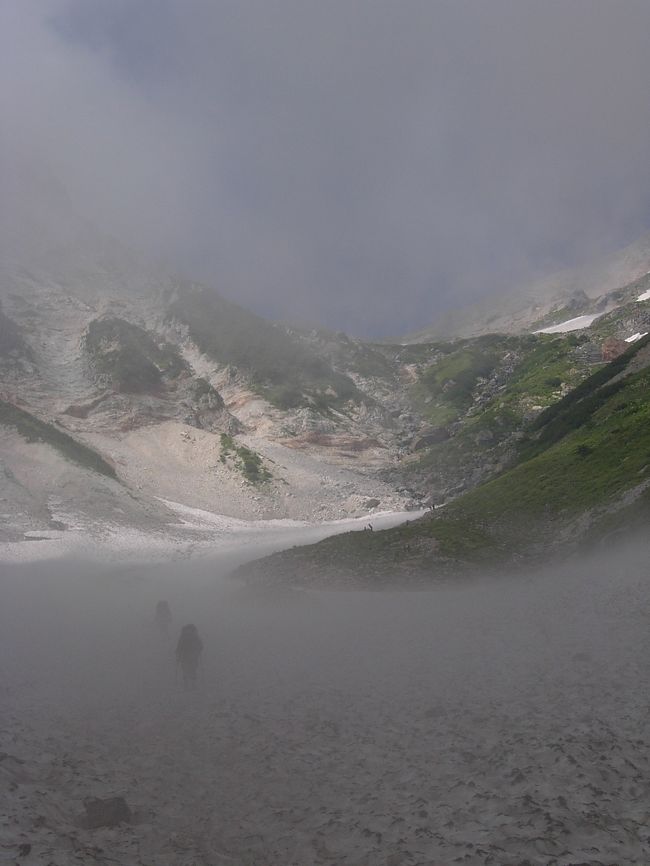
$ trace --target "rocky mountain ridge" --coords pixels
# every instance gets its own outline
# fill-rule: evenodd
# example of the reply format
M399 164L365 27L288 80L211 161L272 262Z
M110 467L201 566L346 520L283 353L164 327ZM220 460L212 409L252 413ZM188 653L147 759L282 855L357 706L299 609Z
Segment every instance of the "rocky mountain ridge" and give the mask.
M532 280L498 296L493 296L450 311L440 316L430 326L407 337L408 341L417 343L441 339L469 338L497 332L519 334L537 329L545 324L586 314L609 312L619 305L618 291L645 277L650 271L650 235L645 235L622 249L610 252L580 267L570 268Z
M4 267L0 293L0 426L2 434L2 500L6 503L5 536L13 537L58 523L58 489L64 476L68 513L79 503L94 513L84 489L98 488L96 520L136 520L138 507L163 527L170 516L161 499L245 518L337 519L378 510L399 510L413 503L411 496L376 476L395 450L395 425L382 405L357 389L354 382L279 328L193 284L184 284L164 272L148 272L113 243L93 258L87 248L80 257L74 249L49 251L28 267ZM101 461L114 469L117 480L96 476ZM25 506L17 515L10 505L18 500ZM193 339L197 323L209 325ZM73 459L95 453L98 460ZM190 316L203 303L198 319Z
M573 333L562 322L583 308L567 306L546 318L559 333L498 334L446 342L370 344L339 333L282 326L265 321L204 286L179 279L112 240L95 236L86 228L78 241L47 248L24 264L4 262L0 287L0 359L3 490L0 494L7 504L18 498L25 507L18 518L8 510L4 534L12 536L57 520L60 479L66 477L67 513L80 501L92 512L88 475L102 462L114 470L116 478L92 478L90 485L102 490L96 518L135 521L140 508L144 522L164 526L170 515L163 500L246 518L334 519L445 502L508 467L529 423L627 345L626 340L650 328L649 304L638 301L650 287L648 274L608 295L587 327ZM30 447L39 471L27 469Z

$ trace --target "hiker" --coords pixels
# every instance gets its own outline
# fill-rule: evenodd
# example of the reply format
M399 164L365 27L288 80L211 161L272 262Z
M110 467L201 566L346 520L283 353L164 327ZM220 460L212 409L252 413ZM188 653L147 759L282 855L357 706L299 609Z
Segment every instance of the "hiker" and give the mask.
M160 632L164 637L168 637L172 620L172 616L169 604L166 600L161 600L156 604L155 622Z
M180 665L183 677L183 683L185 688L194 688L196 684L197 671L200 657L203 649L203 644L198 634L196 626L192 624L188 624L182 628L176 650L177 665Z

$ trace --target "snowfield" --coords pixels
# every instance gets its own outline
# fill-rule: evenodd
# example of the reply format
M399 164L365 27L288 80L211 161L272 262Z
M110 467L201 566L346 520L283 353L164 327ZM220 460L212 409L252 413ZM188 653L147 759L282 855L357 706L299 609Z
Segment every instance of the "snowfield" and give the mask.
M555 334L556 333L565 333L586 328L590 326L594 321L602 315L601 313L596 314L584 315L570 319L558 324L540 329L533 333Z
M648 290L643 293L637 297L637 301L639 302L643 301L650 300L650 290Z
M395 512L391 511L371 512L361 517L319 522L292 519L244 520L162 499L159 500L178 516L178 521L153 532L118 524L99 522L81 514L60 510L54 516L69 527L64 531L50 529L26 531L22 541L0 543L0 563L25 563L71 557L106 563L136 563L167 562L171 559L192 556L213 557L232 552L242 560L250 559L250 547L263 548L265 553L286 548L296 544L308 544L339 533L361 530L369 524L378 529L394 526L408 519L417 519L424 511Z
M5 564L0 574L0 691L4 716L0 737L0 858L28 866L91 863L101 866L426 866L570 866L639 866L650 861L647 810L650 774L647 691L650 676L648 546L609 553L547 573L442 587L430 592L281 592L247 589L223 574L235 560L265 552L248 529L239 533L240 552L154 563L109 564L68 558L53 562ZM177 631L187 622L196 623L205 646L197 691L184 692L175 672L174 649ZM85 799L124 797L132 813L131 822L91 829L83 821ZM173 634L167 638L154 629L154 608L165 597L173 613Z

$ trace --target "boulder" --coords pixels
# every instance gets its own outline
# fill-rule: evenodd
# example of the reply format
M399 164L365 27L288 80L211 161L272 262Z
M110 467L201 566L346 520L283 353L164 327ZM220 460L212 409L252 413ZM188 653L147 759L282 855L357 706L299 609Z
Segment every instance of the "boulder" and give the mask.
M132 819L132 814L124 798L118 796L104 799L95 798L91 798L84 801L85 815L85 823L86 827L93 829L101 827L114 827L122 823L130 823Z

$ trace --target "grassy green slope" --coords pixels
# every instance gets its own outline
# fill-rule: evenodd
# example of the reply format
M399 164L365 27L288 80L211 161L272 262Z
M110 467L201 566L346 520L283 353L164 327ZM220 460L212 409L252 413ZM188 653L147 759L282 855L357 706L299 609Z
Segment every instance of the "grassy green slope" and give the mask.
M544 408L554 404L566 390L575 387L596 368L587 338L569 334L565 335L527 335L520 337L497 335L462 341L441 348L444 353L423 369L418 382L410 389L414 407L436 426L444 426L450 436L419 452L405 463L404 470L413 483L430 488L438 498L441 491L465 487L469 478L475 484L512 460L516 438L521 436L532 418Z
M502 344L497 345L496 341L480 340L467 340L441 347L441 355L437 361L424 369L418 381L411 389L411 397L416 408L434 425L445 425L455 420L471 406L473 392L479 379L486 378L493 373L500 361L502 351L506 351L508 341L505 337Z
M438 344L440 356L423 369L418 381L411 390L414 406L433 423L450 423L458 420L471 408L476 395L491 377L497 377L499 381L497 392L481 403L481 411L500 408L521 413L522 403L545 406L557 399L560 386L572 387L588 374L588 366L579 354L583 338L569 335L527 335L520 337L493 335L447 344Z
M632 345L625 354L594 373L566 396L543 412L531 425L529 438L522 443L519 462L509 471L477 488L450 505L446 513L471 522L482 521L490 526L494 537L514 541L513 535L522 538L522 527L529 525L538 533L543 519L552 524L555 519L572 518L588 509L599 507L612 501L621 493L650 478L650 366L635 372L628 372L634 359L646 353L650 337Z
M92 470L113 479L117 478L115 470L102 456L88 446L79 442L68 434L54 426L39 419L28 412L7 401L0 399L0 425L12 427L29 442L43 442L51 446L67 459L84 468Z
M634 372L634 363L643 355L650 355L650 337L632 346L625 356L595 373L536 424L529 441L523 444L519 464L417 522L382 532L352 533L327 539L317 545L285 552L265 561L265 571L288 574L297 581L322 572L374 580L400 573L438 575L469 568L495 567L525 557L542 555L566 542L575 542L595 530L611 532L650 518L650 365ZM546 433L556 424L553 435Z

